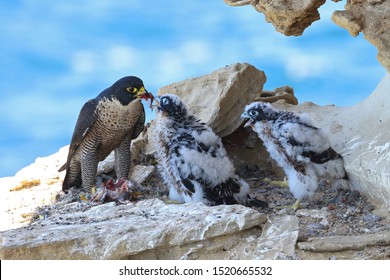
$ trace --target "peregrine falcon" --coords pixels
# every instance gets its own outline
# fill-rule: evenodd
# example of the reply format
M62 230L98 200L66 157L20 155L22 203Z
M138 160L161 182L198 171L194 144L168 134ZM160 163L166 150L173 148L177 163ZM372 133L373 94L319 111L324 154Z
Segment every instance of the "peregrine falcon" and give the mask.
M152 132L152 136L159 145L156 157L158 161L158 167L164 182L169 188L169 199L181 202L202 202L207 205L230 204L240 203L244 205L266 207L266 203L249 196L249 185L235 173L234 166L228 157L221 140L208 126L189 114L187 108L177 96L172 94L167 94L160 97L157 114Z
M95 98L90 100L85 103L81 110L73 133L66 163L58 171L66 170L66 174L63 182L62 191L67 192L72 186L80 187L82 183L85 190L89 192L93 191L95 187L98 162L103 160L108 156L111 151L115 150L115 164L116 173L118 178L127 178L131 160L130 157L130 146L132 139L136 138L144 128L145 114L141 99L153 99L151 94L145 90L143 81L137 77L133 76L127 76L117 80L114 84L103 91Z
M263 142L271 157L283 168L288 179L289 189L297 200L293 206L294 210L299 209L301 199L309 198L314 194L318 187L320 179L324 179L334 182L340 179L347 179L342 156L335 151L331 146L329 140L322 130L312 125L309 119L304 115L298 115L291 112L277 110L270 103L254 102L246 107L241 117L248 120L245 126L250 126L258 135Z

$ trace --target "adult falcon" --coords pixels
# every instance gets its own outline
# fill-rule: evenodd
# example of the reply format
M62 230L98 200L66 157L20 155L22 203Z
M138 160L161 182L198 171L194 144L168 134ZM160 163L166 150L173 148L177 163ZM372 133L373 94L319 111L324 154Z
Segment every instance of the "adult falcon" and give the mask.
M143 82L140 78L133 76L127 76L118 80L114 84L103 91L95 98L90 100L85 103L81 110L73 133L66 163L58 171L66 170L66 174L63 182L62 190L66 192L72 187L79 187L83 185L84 189L89 192L94 192L98 162L103 160L109 155L111 151L115 150L115 169L118 178L127 177L131 162L130 153L130 146L132 139L136 138L144 128L145 114L141 99L153 99L152 95L145 90Z
M270 103L254 102L246 107L241 117L248 120L245 126L250 126L258 135L263 142L271 157L283 168L288 179L289 189L297 200L293 207L294 211L299 208L301 200L313 196L318 187L320 179L325 179L334 182L340 179L346 179L343 157L332 148L328 138L322 130L312 125L309 119L304 115L298 115L291 112L277 110Z
M160 97L157 114L152 131L152 136L158 144L157 158L159 170L165 183L169 188L169 199L181 202L202 202L207 205L230 204L240 203L244 205L266 207L266 203L256 199L252 199L249 195L249 185L235 173L234 166L228 157L221 140L206 124L201 122L189 113L185 105L176 95L167 94Z

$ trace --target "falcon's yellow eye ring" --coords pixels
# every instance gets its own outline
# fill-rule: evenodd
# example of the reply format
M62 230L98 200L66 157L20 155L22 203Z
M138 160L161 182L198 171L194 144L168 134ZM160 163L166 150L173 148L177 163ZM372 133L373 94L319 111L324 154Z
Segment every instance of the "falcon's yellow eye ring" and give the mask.
M137 88L133 87L127 87L126 90L131 93L135 93L139 90Z

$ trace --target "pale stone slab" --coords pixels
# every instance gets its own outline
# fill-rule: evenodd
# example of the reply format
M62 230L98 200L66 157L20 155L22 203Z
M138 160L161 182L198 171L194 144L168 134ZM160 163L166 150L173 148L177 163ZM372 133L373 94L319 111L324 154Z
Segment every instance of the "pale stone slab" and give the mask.
M278 259L295 258L295 248L298 237L299 231L299 220L296 216L292 215L285 215L287 216L276 217L265 224L262 234L258 240L258 244L256 252L254 252L257 258L270 260L271 259Z
M375 234L356 236L335 236L315 238L309 238L307 242L298 242L298 248L302 250L316 252L336 252L348 250L361 250L367 247L372 246L390 246L390 232L381 232Z
M202 204L187 204L175 205L167 204L157 199L151 199L132 204L118 206L113 203L104 204L90 208L85 211L79 211L84 207L82 203L76 203L59 206L47 219L38 221L27 227L2 232L0 236L1 245L0 250L0 259L123 259L141 252L158 249L184 245L225 235L231 235L255 227L261 226L266 220L265 215L255 210L239 205L209 207Z

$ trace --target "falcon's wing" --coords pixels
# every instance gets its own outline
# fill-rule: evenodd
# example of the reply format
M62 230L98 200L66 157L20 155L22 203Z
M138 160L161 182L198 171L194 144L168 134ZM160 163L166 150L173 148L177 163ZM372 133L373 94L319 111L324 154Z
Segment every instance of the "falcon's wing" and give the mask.
M68 155L67 161L59 170L59 172L66 170L71 160L85 136L94 123L96 119L94 115L95 110L97 105L97 99L92 99L85 103L80 112L75 128L73 133L69 150Z

